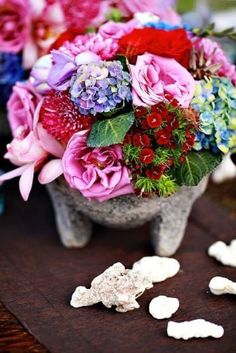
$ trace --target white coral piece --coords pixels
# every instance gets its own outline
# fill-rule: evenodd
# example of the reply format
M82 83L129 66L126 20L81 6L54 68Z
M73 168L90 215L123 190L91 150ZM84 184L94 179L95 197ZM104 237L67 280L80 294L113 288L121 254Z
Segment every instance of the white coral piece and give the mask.
M75 308L78 308L86 306L90 306L100 302L105 306L109 308L115 306L117 312L126 312L140 307L136 299L143 294L145 290L153 287L151 280L140 272L135 270L125 269L124 265L120 263L116 263L110 267L92 281L90 290L81 286L77 287L72 296L70 304Z
M187 340L193 338L205 338L207 337L220 338L224 335L224 330L222 326L209 322L203 319L195 319L197 320L187 321L181 322L179 323L172 321L169 322L167 328L167 333L169 337L172 337L176 339L182 339Z
M178 310L179 306L179 299L165 296L163 296L162 295L152 299L149 305L149 311L152 316L156 319L165 319L169 318Z
M218 241L211 245L208 250L208 255L212 257L213 257L224 265L235 267L236 267L236 239L235 239L231 241L230 245L227 246L224 242L220 241Z
M168 278L175 276L178 272L180 268L180 264L179 263L176 259L172 258L163 257L155 256L151 256L147 257L144 257L138 261L133 264L133 269L136 270L141 271L145 276L149 276L154 284L155 283L161 282L167 279Z
M209 284L209 288L212 293L216 295L229 294L235 294L236 296L236 282L234 282L224 277L217 276L213 278L212 278Z

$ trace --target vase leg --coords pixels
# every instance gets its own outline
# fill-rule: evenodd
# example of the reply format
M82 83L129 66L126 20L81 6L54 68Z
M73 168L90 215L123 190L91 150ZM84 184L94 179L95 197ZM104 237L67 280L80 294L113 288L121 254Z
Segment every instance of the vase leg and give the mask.
M58 232L60 236L61 241L64 246L69 248L78 247L84 247L89 241L91 237L92 231L92 223L89 218L79 211L69 196L58 188L56 183L52 183L47 185L47 189L50 195L52 202L55 214L55 219Z
M187 188L183 188L180 193L177 193L171 197L164 200L160 210L160 214L155 218L153 220L151 224L151 230L152 240L155 251L156 254L160 256L172 256L176 252L180 245L183 239L188 220L188 218L195 200L203 194L207 185L207 179L204 179L197 187Z

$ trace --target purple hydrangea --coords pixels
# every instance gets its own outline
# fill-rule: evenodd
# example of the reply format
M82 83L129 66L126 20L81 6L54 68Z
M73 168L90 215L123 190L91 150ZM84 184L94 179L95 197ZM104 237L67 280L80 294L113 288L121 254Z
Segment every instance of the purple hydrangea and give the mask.
M85 115L103 113L109 112L121 105L132 100L132 96L130 87L131 77L129 73L123 70L122 64L118 61L99 61L91 64L81 65L78 69L76 74L72 76L70 93L72 99L79 107L80 112Z

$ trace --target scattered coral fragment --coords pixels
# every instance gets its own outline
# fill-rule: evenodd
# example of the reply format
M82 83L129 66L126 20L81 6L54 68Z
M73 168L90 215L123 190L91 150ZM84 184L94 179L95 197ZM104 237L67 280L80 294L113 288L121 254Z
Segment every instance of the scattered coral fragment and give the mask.
M165 296L163 296L162 295L152 299L149 305L149 311L152 316L156 319L165 319L169 318L178 310L179 306L179 299Z
M213 278L212 278L209 284L209 288L212 293L216 295L229 294L235 294L236 296L236 282L234 282L224 277L217 276Z
M143 274L150 277L153 283L156 283L161 282L167 279L168 278L175 276L178 272L180 268L180 264L179 263L176 259L172 258L163 257L155 256L151 256L147 257L144 257L138 261L133 264L133 269L141 271Z
M139 308L139 305L136 299L143 294L145 290L153 287L151 280L140 272L135 270L125 269L124 265L120 263L116 263L110 267L92 281L90 290L82 286L77 287L72 296L70 304L75 308L94 305L95 304L101 302L108 308L115 306L117 312L125 312Z
M168 336L172 337L176 339L182 339L187 340L193 338L205 338L207 337L220 338L224 335L224 330L222 326L214 324L203 319L195 319L197 320L187 321L182 322L178 323L173 321L168 322L167 331Z
M236 267L236 239L235 239L231 241L230 245L226 245L223 241L218 241L211 245L208 250L208 255L212 257L213 257L224 265L235 267Z

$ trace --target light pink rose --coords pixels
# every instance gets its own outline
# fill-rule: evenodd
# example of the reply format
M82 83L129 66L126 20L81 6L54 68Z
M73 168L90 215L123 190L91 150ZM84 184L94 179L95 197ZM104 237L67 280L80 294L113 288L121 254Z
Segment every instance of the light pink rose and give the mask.
M192 100L195 90L195 82L191 74L181 65L174 59L166 58L150 54L145 54L138 57L135 65L130 65L132 79L133 97L133 103L137 106L149 106L154 105L165 98L165 95L170 95L178 101L182 107L187 108Z
M116 145L110 147L98 148L89 148L86 143L87 139L87 131L75 133L69 142L62 160L64 175L70 186L80 191L85 198L97 200L101 202L119 196L132 193L134 193L127 167L123 166L122 161L122 151L120 146Z
M30 112L29 114L28 105L19 107L21 114L17 114L17 106L14 107L17 119L13 122L17 126L16 135L10 144L7 145L7 153L5 154L5 158L10 160L14 164L18 166L18 168L1 176L0 177L0 182L2 182L20 176L19 185L21 194L25 202L28 198L33 184L34 173L42 168L42 169L39 175L39 181L44 184L52 181L62 174L61 158L64 152L63 147L50 135L46 131L38 121L42 100L37 106L32 117ZM57 158L47 162L50 156L56 157ZM25 107L25 120L23 113ZM20 125L22 119L23 125Z
M29 4L27 0L0 0L0 52L8 52L17 53L22 50L28 38L28 30L30 18L30 11Z
M41 97L37 93L32 85L28 82L23 83L17 82L13 89L13 92L9 100L7 105L8 109L8 118L12 133L14 137L22 135L22 133L27 134L32 128L33 119L36 108L39 102Z
M139 22L135 20L131 20L125 23L109 21L101 26L99 29L98 33L104 38L111 38L115 40L118 40L125 35L131 32L132 32L132 30L139 27Z

